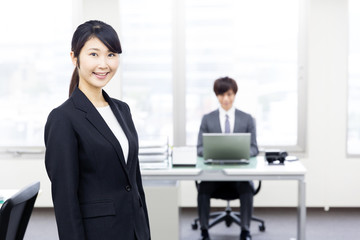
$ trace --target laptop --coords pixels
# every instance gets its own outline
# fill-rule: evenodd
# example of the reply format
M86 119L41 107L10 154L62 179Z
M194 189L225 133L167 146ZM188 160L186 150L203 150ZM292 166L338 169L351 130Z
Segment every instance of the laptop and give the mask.
M250 140L251 136L250 133L234 133L230 134L218 133L203 133L203 150L204 162L207 164L248 164L250 156Z

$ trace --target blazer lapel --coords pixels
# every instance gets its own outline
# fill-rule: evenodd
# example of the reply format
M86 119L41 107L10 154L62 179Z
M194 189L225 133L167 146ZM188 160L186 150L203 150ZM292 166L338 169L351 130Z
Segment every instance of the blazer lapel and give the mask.
M85 95L86 94L82 93L80 89L76 88L73 94L72 93L72 97L76 106L83 111L86 112L86 117L87 119L104 137L106 139L110 142L116 151L120 162L128 177L128 172L125 161L122 149L119 142L106 123L99 113L90 101Z
M108 95L105 91L103 91L103 95L105 99L109 104L112 110L112 111L117 119L127 138L129 145L129 147L128 160L126 166L129 170L131 168L131 164L133 163L132 159L134 159L134 156L137 152L135 148L137 145L133 142L137 140L133 138L137 137L133 135L130 130L123 116L118 108L114 103L113 101Z

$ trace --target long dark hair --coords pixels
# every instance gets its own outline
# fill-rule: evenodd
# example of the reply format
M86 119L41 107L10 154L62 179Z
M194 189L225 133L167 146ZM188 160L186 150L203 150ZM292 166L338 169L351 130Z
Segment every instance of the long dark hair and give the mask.
M77 64L72 75L69 91L69 98L79 83L79 78L78 69L80 66L80 62L79 55L81 50L85 44L88 40L95 37L99 39L111 52L118 53L120 54L122 51L119 39L117 34L115 30L109 25L101 21L95 20L90 20L78 26L76 30L73 35L71 46L71 50L74 54L77 59Z

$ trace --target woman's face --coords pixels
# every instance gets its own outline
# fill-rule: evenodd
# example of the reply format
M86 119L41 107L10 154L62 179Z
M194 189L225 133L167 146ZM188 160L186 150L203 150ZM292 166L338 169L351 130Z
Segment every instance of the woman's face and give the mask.
M79 87L89 89L102 89L112 78L116 72L119 64L119 54L111 52L98 38L95 37L88 40L82 48L78 57L74 57L74 53L72 51L71 54L72 60L75 66L78 60L80 60L80 65L78 66L79 80Z

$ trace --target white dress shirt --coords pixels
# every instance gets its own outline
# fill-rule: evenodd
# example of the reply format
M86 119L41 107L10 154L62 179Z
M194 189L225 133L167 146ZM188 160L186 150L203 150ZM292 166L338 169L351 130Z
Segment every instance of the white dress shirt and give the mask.
M108 126L111 130L119 142L121 146L124 155L125 163L127 163L129 150L129 145L128 140L122 128L121 128L120 124L116 118L109 105L108 106L102 107L98 107L96 108L105 121Z
M226 114L227 114L229 118L230 128L230 133L232 133L234 132L235 116L235 107L233 106L227 111L225 110L221 107L219 107L219 117L221 128L222 133L226 132L225 131L225 126Z

